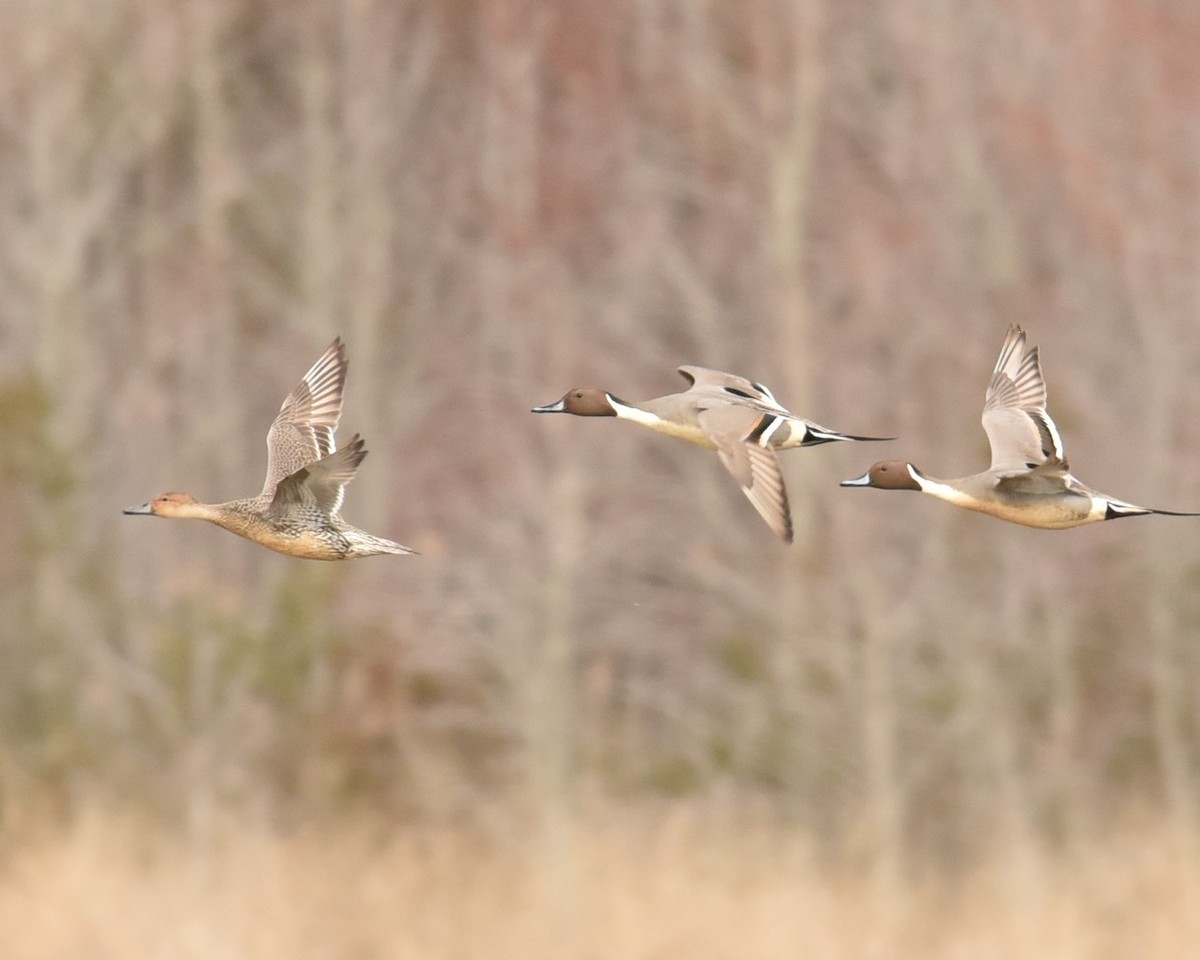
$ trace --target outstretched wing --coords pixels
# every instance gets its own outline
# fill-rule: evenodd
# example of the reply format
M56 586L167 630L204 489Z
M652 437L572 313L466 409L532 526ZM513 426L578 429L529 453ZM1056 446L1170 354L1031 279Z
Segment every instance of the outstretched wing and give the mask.
M330 455L334 450L334 435L341 413L344 387L348 365L345 355L345 348L339 336L328 348L284 401L267 437L268 460L267 471L262 496L272 496L280 482L305 466Z
M1009 329L986 393L982 424L988 436L992 454L991 470L1025 470L1049 460L1066 462L1060 435L1046 408L1046 387L1040 367L1038 348L1028 346L1025 334L1019 326L1013 325Z
M733 399L737 401L746 401L762 410L771 410L793 417L777 400L765 385L734 374L691 365L677 367L677 372L692 384L687 393L709 394Z
M756 423L770 414L753 415L753 411L737 408L720 407L700 412L698 419L701 427L716 446L721 461L730 472L754 507L775 533L788 543L793 541L793 529L786 489L777 454L771 446L757 443ZM752 415L748 429L745 422L747 414Z

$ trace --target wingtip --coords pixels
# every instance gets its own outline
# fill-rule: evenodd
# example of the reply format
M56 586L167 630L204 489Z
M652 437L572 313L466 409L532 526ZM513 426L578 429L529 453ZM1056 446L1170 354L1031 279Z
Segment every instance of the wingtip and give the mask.
M349 365L346 346L341 336L337 335L324 352L322 359L329 358L336 375L343 388Z
M369 452L365 447L365 439L356 433L351 438L341 449L348 451L347 455L352 460L352 465L356 467L361 464Z

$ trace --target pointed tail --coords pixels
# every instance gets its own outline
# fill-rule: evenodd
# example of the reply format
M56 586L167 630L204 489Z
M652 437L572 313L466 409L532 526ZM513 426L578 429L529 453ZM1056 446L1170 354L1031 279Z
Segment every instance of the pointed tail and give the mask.
M825 428L818 425L809 423L806 427L806 436L801 445L806 447L829 442L845 441L868 442L881 442L894 440L894 437L878 437L854 435L847 434Z

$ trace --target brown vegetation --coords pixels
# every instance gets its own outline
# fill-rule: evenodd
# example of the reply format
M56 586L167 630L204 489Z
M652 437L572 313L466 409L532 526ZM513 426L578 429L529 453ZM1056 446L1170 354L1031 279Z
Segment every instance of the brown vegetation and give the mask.
M146 829L145 823L93 810L83 814L68 832L10 849L0 881L0 921L9 960L68 960L85 956L318 960L362 957L479 958L530 960L689 957L697 960L910 957L924 960L1105 957L1181 958L1194 954L1197 905L1184 897L1178 855L1169 836L1147 823L1126 824L1067 859L1037 855L1025 860L999 849L951 883L926 875L896 885L823 860L804 830L784 829L741 814L734 820L683 803L651 811L635 806L569 823L557 849L523 842L513 833L405 827L397 831L353 821L289 831L238 824L219 827L202 842Z
M167 851L172 828L202 839L228 814L281 829L314 817L364 849L340 819L442 831L513 809L573 884L597 871L643 938L611 955L672 955L709 940L673 925L697 897L709 924L744 910L769 917L794 895L854 902L835 878L846 863L895 896L900 944L908 915L966 923L906 881L967 870L984 904L1003 852L1088 929L1109 903L1106 839L1172 853L1173 867L1146 866L1168 904L1200 893L1200 526L1157 517L1057 534L1021 529L913 497L837 489L876 455L843 444L785 456L798 536L781 548L709 457L623 424L531 417L528 408L588 382L634 400L678 388L677 363L726 367L767 383L790 409L855 433L898 435L888 451L949 477L979 469L987 454L978 419L986 378L1008 322L1021 322L1042 348L1051 404L1076 473L1102 490L1153 507L1200 510L1200 17L1192 0L1101 0L1085 7L800 1L479 2L52 1L0 6L0 837L14 837L52 810L65 831L22 855L51 868L47 900L71 903L70 878L92 876L87 814L97 802L152 824L146 844ZM119 509L174 486L214 500L254 493L262 481L265 429L300 372L336 333L346 338L351 364L342 434L363 433L371 452L346 501L349 521L420 549L422 557L319 567L274 556L214 529L121 517ZM690 845L670 838L672 809L713 799L772 812L744 837L731 828L694 854L719 862L708 894ZM339 902L312 840L245 828L281 877L312 885L297 903ZM662 829L663 921L657 929L630 862ZM619 822L607 867L570 812L583 796ZM517 942L544 911L485 902L483 926ZM112 956L154 953L172 912L165 909ZM427 955L477 955L454 914ZM1122 955L1099 934L1029 955ZM750 878L737 844L773 843L779 860ZM416 831L383 850L374 881L402 870ZM1054 920L1038 906L1011 914L1035 945ZM10 871L0 910L10 920L31 885ZM1170 906L1144 918L1169 945L1182 915ZM215 838L208 870L225 878L242 862ZM582 945L592 932L570 901L560 908ZM1120 826L1128 810L1150 811L1138 833ZM647 827L635 810L649 801L665 812ZM238 939L245 956L287 954ZM218 883L196 909L222 911ZM757 955L785 952L776 929ZM512 850L484 862L500 876Z

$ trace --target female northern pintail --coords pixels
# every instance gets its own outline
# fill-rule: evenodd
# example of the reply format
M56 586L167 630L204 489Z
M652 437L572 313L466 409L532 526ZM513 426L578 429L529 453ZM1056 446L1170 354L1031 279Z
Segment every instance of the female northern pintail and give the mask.
M216 504L200 503L186 493L163 493L140 507L125 509L123 513L206 520L283 554L306 559L337 560L380 554L413 554L410 548L372 535L345 522L340 515L345 485L351 481L365 456L364 441L357 435L335 452L333 435L340 417L348 362L340 337L335 340L286 399L267 436L268 462L265 486L257 497Z
M841 434L788 412L765 386L739 376L695 366L680 366L677 371L692 384L687 391L632 404L598 388L579 388L569 391L559 401L533 408L534 413L567 413L579 416L611 416L630 420L665 434L717 451L721 460L760 515L785 542L792 542L793 530L786 490L775 450L840 441L876 441L892 439Z
M956 505L1027 526L1048 529L1060 529L1124 517L1151 514L1178 516L1200 516L1196 514L1145 508L1109 497L1089 488L1070 474L1059 433L1046 408L1046 389L1040 366L1038 348L1026 345L1026 335L1018 325L1010 326L987 390L982 422L990 443L993 461L987 471L959 479L941 480L923 474L910 463L899 461L877 462L861 477L845 481L840 485L925 492Z

